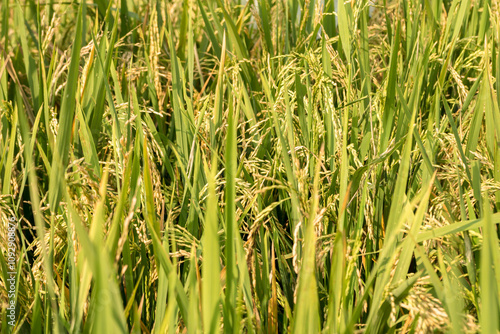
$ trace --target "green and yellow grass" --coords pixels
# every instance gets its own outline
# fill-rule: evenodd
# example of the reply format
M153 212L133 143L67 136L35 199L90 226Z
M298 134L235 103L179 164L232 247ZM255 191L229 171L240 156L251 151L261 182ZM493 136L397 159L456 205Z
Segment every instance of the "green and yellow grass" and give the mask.
M499 332L500 252L497 225L500 221L500 3L496 0L377 0L371 17L369 0L341 2L306 0L259 0L246 2L223 0L121 1L66 2L25 0L0 0L0 211L1 333L263 333L389 333L470 332L495 333ZM7 225L12 216L17 219L16 322L12 327L7 322Z

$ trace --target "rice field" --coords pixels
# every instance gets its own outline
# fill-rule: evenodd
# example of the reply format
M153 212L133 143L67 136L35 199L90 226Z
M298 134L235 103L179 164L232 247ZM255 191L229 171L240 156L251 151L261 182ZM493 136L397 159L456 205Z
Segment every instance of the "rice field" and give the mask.
M268 0L70 1L0 0L0 333L498 333L500 329L500 53L500 2L496 0L351 0Z

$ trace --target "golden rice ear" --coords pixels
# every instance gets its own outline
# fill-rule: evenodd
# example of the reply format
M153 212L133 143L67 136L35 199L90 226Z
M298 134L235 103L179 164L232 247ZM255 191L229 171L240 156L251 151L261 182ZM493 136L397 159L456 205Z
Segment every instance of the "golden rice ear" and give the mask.
M0 238L1 332L192 333L274 333L499 332L500 258L496 226L500 223L500 56L499 1L481 0L345 0L216 0L35 2L0 0Z

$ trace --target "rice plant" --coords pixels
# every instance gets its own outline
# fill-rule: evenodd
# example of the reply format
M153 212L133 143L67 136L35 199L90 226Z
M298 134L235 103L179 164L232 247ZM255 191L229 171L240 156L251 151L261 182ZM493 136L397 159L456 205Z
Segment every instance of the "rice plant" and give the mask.
M0 259L1 333L495 333L500 330L500 129L500 3L495 0L352 0L175 0L65 1L0 0Z

